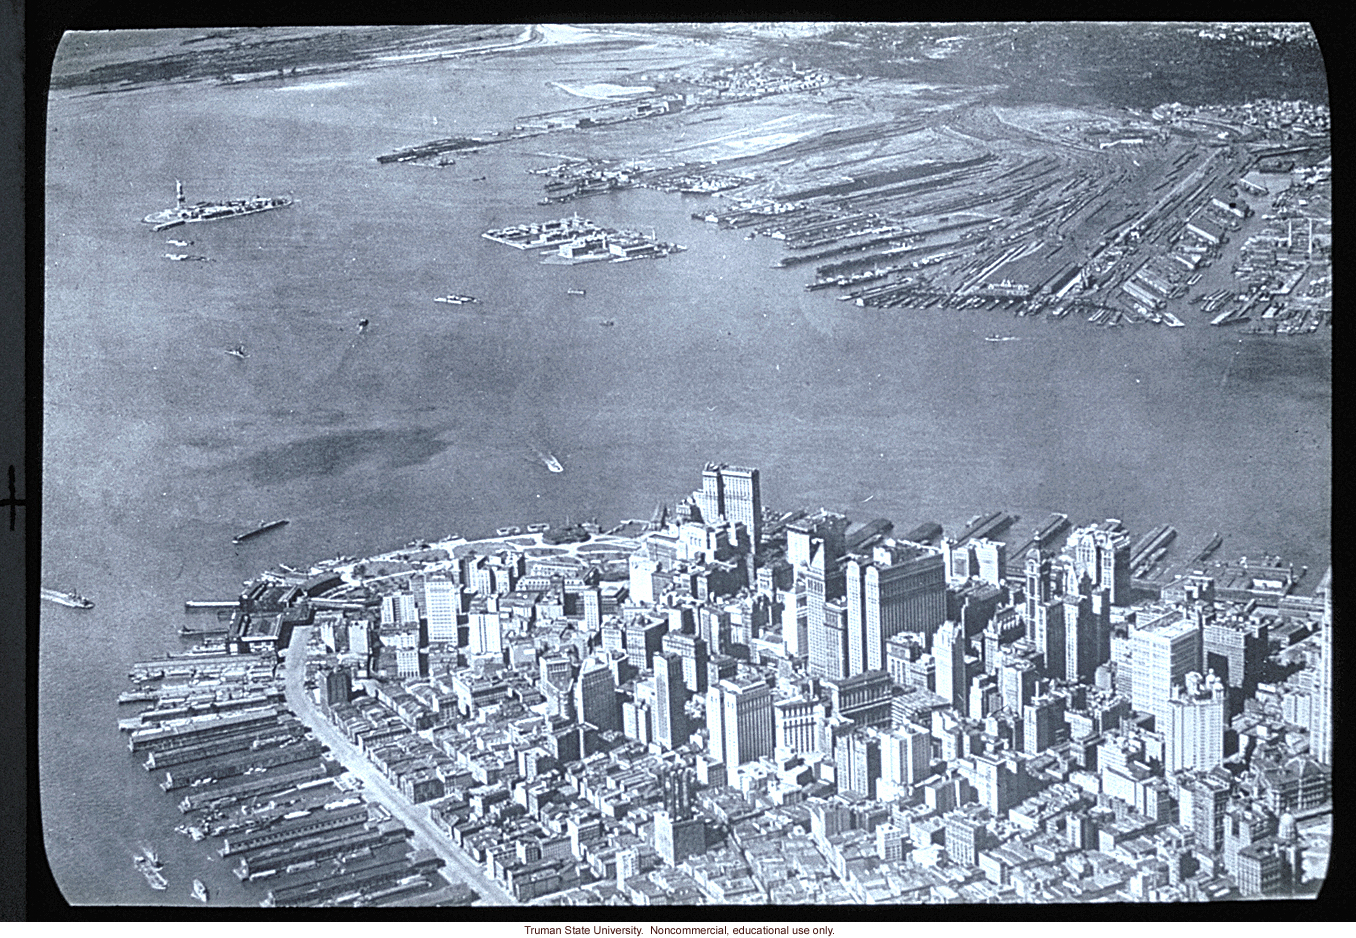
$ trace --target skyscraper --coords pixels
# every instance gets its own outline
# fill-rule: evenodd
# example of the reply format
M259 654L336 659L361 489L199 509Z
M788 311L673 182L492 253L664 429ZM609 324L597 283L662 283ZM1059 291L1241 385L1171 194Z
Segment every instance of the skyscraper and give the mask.
M744 524L750 538L750 550L755 552L761 541L762 527L762 509L759 470L755 468L737 467L709 462L703 470L701 491L694 494L704 521L711 525L721 520Z
M810 647L809 670L811 675L835 679L845 677L849 672L848 610L843 600L831 600L820 604L820 620L817 626L809 630Z
M774 745L778 748L784 747L798 754L824 750L825 709L821 701L805 698L777 700L774 705Z
M965 640L962 625L954 622L946 622L937 631L934 637L932 653L936 661L936 693L948 701L963 714L968 713L968 699L969 683L965 661Z
M1332 638L1333 620L1331 590L1332 571L1330 567L1323 577L1318 588L1324 604L1319 636L1320 654L1315 694L1316 698L1310 738L1310 750L1316 760L1326 765L1332 766L1333 672L1333 645Z
M1107 519L1104 523L1077 528L1069 535L1066 548L1074 561L1074 577L1088 576L1094 586L1109 589L1112 603L1117 606L1129 603L1131 574L1129 562L1130 543L1128 534L1119 519Z
M620 710L616 696L614 679L608 663L596 657L591 657L583 662L575 686L575 707L578 720L582 723L589 723L603 730L621 730Z
M877 783L881 776L881 748L879 736L858 729L838 739L835 754L837 787L840 792L853 792L872 799L876 797Z
M655 739L666 749L676 748L686 743L689 737L688 720L684 709L688 699L688 692L683 673L684 662L681 656L670 652L660 651L653 655L655 678Z
M1036 604L1035 611L1033 640L1036 648L1042 656L1046 675L1063 677L1065 673L1066 640L1065 605L1059 598L1052 598Z
M1034 628L1038 607L1049 600L1051 595L1050 581L1051 567L1049 559L1043 557L1039 548L1033 547L1028 551L1025 563L1025 585L1026 621ZM1028 635L1035 641L1034 630Z
M914 725L906 725L881 736L882 780L890 783L900 790L927 778L931 770L931 735L925 728Z
M1005 543L979 538L970 542L976 562L976 569L972 571L972 575L989 584L1000 587L1004 586L1007 556Z
M772 755L774 747L774 727L771 691L766 682L761 680L742 682L727 680L719 684L723 709L724 760L730 770L765 755Z
M848 619L849 675L885 668L887 640L905 630L922 634L927 641L946 617L946 576L941 552L928 547L904 543L876 546L870 561L851 558L846 566L846 592Z
M1173 695L1173 688L1182 683L1189 672L1200 670L1200 636L1196 625L1188 619L1170 614L1161 617L1132 632L1132 706L1136 711L1154 714L1156 727L1161 733L1168 723L1168 704Z
M1226 691L1221 681L1212 673L1203 678L1198 672L1192 671L1185 676L1184 687L1168 701L1165 711L1168 720L1159 729L1166 739L1164 769L1170 773L1186 768L1208 771L1222 764L1225 721Z
M1091 683L1099 663L1100 639L1097 619L1093 614L1091 597L1087 595L1075 595L1069 594L1062 597L1065 641L1063 677L1072 683Z

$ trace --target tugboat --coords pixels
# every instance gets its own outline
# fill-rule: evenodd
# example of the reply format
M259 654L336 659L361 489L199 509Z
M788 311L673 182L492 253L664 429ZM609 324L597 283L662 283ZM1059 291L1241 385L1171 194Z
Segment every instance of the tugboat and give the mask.
M361 318L358 323L358 334L363 334L366 330L369 324L369 320L366 318Z
M62 592L43 588L40 591L41 598L72 608L83 609L93 608L94 602L73 591Z
M209 899L209 893L207 888L203 882L199 879L194 879L191 893L192 897L206 904Z
M243 344L237 344L236 346L225 349L226 354L227 354L238 359L244 359L248 357L248 355Z
M599 322L600 327L611 327L615 326L615 320L610 319Z

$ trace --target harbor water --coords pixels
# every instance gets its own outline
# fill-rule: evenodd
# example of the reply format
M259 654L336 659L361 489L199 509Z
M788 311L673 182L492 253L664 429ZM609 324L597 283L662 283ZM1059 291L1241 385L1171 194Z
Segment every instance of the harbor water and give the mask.
M524 171L560 161L545 153L588 152L586 139L545 138L486 147L444 168L376 163L375 155L434 138L512 127L515 116L571 106L552 60L531 57L356 71L314 82L168 86L127 93L53 96L47 133L42 583L95 599L92 611L43 605L40 636L39 763L44 846L57 883L72 904L193 904L191 882L202 878L216 906L258 903L263 889L238 883L213 847L172 833L183 816L126 749L116 702L130 664L179 647L185 600L227 598L265 567L396 548L414 538L485 534L504 524L643 517L699 486L701 465L714 458L761 467L766 506L829 506L857 520L890 517L904 530L929 519L955 530L977 512L1001 509L1021 516L1012 533L1024 535L1052 510L1080 520L1120 517L1135 535L1167 522L1179 528L1181 552L1222 531L1221 557L1271 553L1310 567L1309 592L1330 555L1331 345L1328 335L1270 339L1209 327L1194 306L1188 328L1097 328L1082 322L1017 319L1000 311L866 310L802 288L812 269L770 270L783 248L690 219L718 199L634 190L541 207L541 179ZM488 229L577 211L603 225L639 229L688 248L662 260L559 266L478 236ZM154 233L139 219L172 203L177 178L190 200L290 196L292 208ZM143 843L160 851L170 887L153 893L130 860ZM277 517L292 523L237 545L231 538ZM448 292L482 299L462 306L432 302ZM163 255L182 250L210 260L174 263ZM565 471L549 472L538 454L555 454ZM985 343L995 329L1020 341Z

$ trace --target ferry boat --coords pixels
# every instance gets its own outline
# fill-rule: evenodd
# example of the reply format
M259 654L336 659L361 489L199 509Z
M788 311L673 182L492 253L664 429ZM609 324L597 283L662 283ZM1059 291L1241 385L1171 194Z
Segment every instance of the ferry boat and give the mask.
M477 298L471 296L454 294L450 294L445 296L435 297L433 301L437 302L455 305L461 305L480 302Z
M73 591L64 592L42 588L40 592L41 598L70 608L87 609L94 607L94 602Z
M289 524L290 519L279 519L274 521L263 523L257 528L239 535L233 538L232 542L237 544L282 526Z
M256 197L248 200L233 200L225 202L199 202L191 206L186 204L181 181L176 180L176 206L144 216L143 222L154 226L154 230L158 232L184 224L238 217L290 206L293 200L286 198Z
M243 344L237 344L236 346L228 348L224 351L229 355L242 360L248 357L248 355Z
M192 892L191 893L192 897L206 904L209 899L209 893L207 888L201 880L195 878L193 882Z

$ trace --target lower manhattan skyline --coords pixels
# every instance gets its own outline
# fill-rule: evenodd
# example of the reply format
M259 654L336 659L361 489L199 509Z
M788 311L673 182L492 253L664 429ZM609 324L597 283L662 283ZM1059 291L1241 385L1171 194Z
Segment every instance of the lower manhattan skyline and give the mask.
M62 900L75 908L380 908L569 909L570 920L619 907L763 907L772 919L808 906L1151 903L1317 898L1329 873L1334 770L1331 515L1331 155L1323 58L1307 24L636 24L70 31L55 50L47 103L38 767L42 850Z

